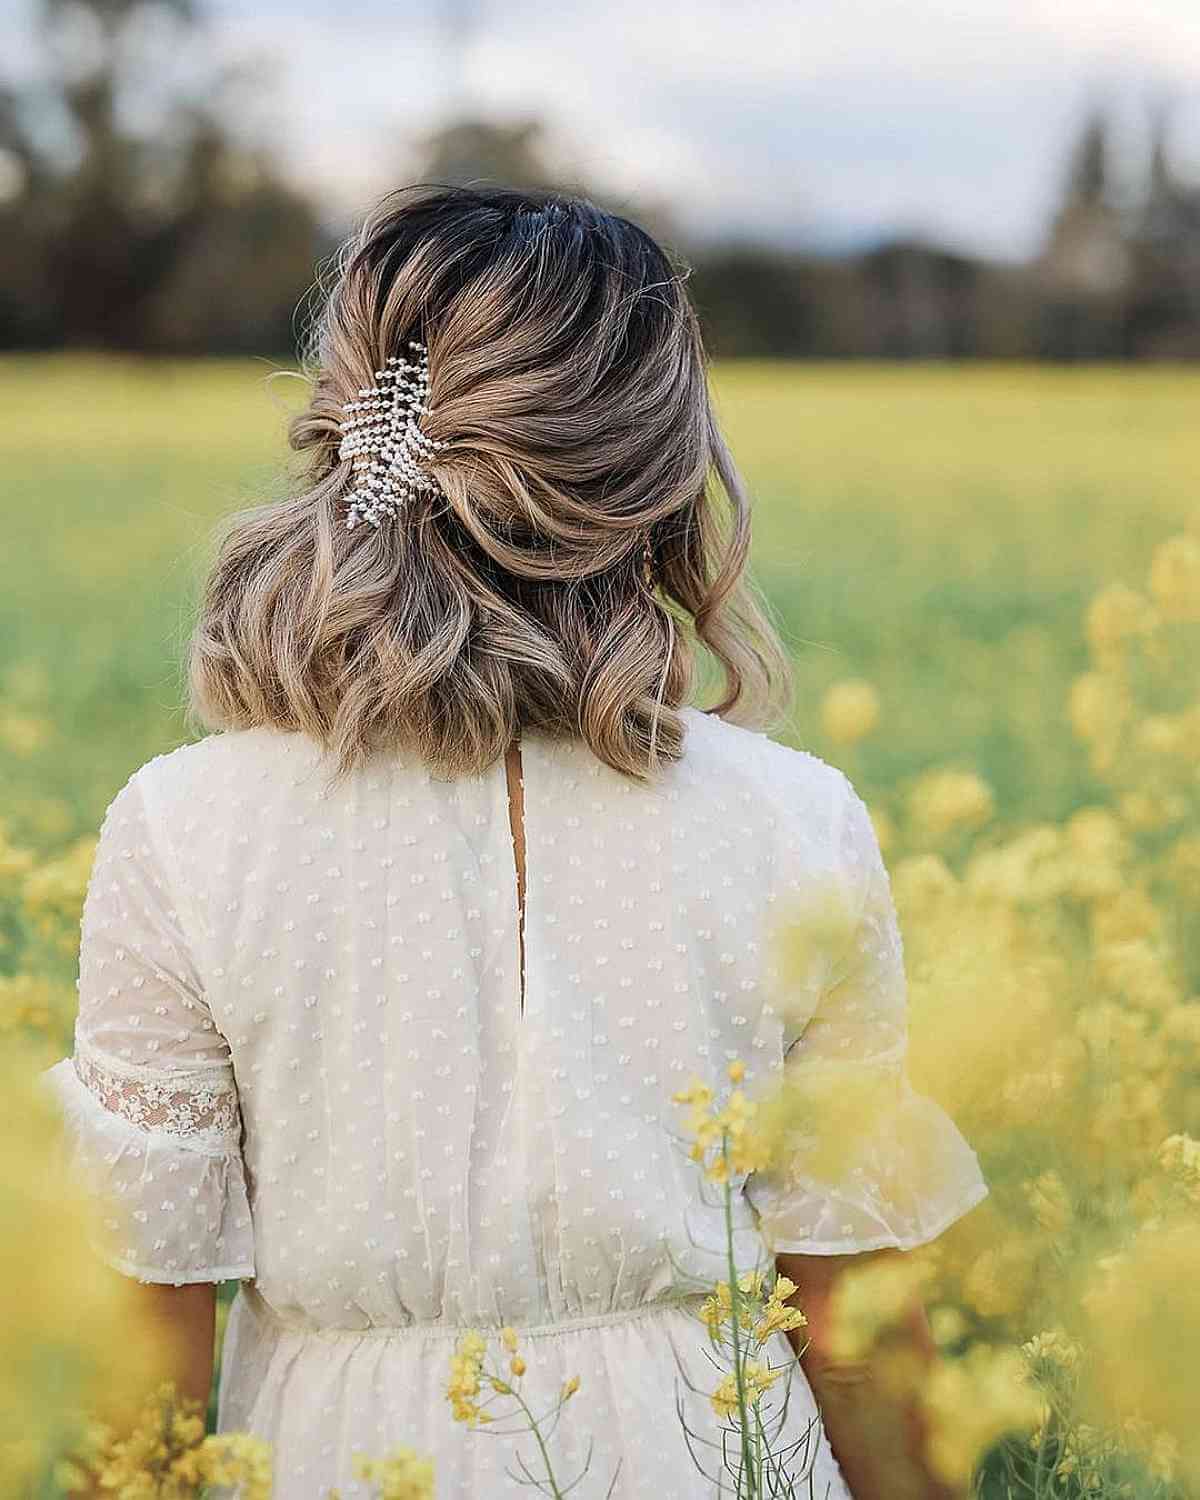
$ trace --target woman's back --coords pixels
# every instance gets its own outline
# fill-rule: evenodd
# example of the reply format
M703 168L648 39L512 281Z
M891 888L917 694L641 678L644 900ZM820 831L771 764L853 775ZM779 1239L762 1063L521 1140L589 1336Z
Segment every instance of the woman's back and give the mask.
M648 787L605 767L581 743L528 733L521 740L525 853L524 996L513 824L503 761L481 776L443 782L394 755L329 784L322 750L305 736L260 729L214 735L149 761L118 793L107 815L85 913L76 1065L116 1118L95 1155L119 1156L112 1183L132 1209L124 1269L157 1280L244 1279L227 1334L220 1427L271 1433L285 1483L345 1480L341 1443L372 1444L355 1412L436 1451L452 1337L468 1324L595 1333L595 1345L557 1345L556 1374L592 1376L593 1415L579 1407L580 1432L620 1419L597 1408L614 1369L624 1364L632 1401L640 1379L671 1383L671 1363L636 1378L629 1369L649 1352L625 1347L641 1314L679 1318L693 1344L703 1336L689 1313L668 1310L690 1275L718 1280L725 1256L723 1215L686 1152L671 1094L696 1076L716 1081L734 1056L746 1061L748 1087L781 1065L784 1046L769 931L791 898L857 877L850 814L860 806L843 775L813 756L688 708L685 754ZM739 1258L749 1266L762 1253L748 1199L735 1197ZM336 1368L341 1438L318 1433ZM667 1471L689 1490L681 1428ZM625 1447L631 1478L653 1472L653 1457ZM486 1466L444 1493L481 1494ZM456 1463L488 1461L458 1439ZM708 1372L694 1347L691 1374L702 1385ZM428 1410L422 1419L408 1399L420 1387Z
M212 1065L228 1050L245 1128L244 1156L255 1201L254 1277L264 1299L291 1318L347 1328L425 1320L539 1322L624 1307L661 1291L669 1274L660 1237L681 1231L680 1206L694 1195L696 1167L666 1140L679 1112L669 1096L690 1078L742 1056L752 1071L779 1059L779 1023L767 1007L771 897L806 879L814 890L839 870L838 828L847 804L844 777L814 757L690 710L688 751L652 788L605 768L578 742L522 738L526 880L524 997L512 821L503 763L483 775L445 783L393 756L326 788L320 749L304 736L262 729L212 736L149 762L113 804L120 866L100 870L86 921L121 945L143 943L141 962L175 978L166 1013L125 1026L126 999L86 973L82 1029L102 1051L140 1066ZM133 864L175 911L154 913L122 892ZM91 942L88 963L104 964L104 948Z

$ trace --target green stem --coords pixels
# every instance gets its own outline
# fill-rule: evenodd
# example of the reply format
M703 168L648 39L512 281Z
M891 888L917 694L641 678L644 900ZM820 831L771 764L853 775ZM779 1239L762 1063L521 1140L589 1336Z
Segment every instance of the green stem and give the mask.
M775 1459L773 1476L771 1469L772 1456L769 1443L762 1420L759 1403L755 1403L755 1451L756 1473L761 1475L764 1464L763 1455L765 1451L767 1471L773 1485L777 1481L780 1470L779 1462ZM770 1493L776 1493L774 1489Z
M557 1483L546 1446L541 1433L538 1420L534 1418L528 1405L518 1390L505 1377L501 1377L509 1385L511 1392L527 1419L538 1446L546 1471L548 1481L555 1500L564 1500Z
M749 1473L750 1488L745 1492L749 1500L753 1500L760 1493L750 1436L744 1377L740 1349L740 1294L734 1250L732 1207L732 1194L728 1177L728 1132L722 1132L721 1150L726 1166L726 1176L723 1184L725 1224L731 1307L731 1323L736 1386L738 1395L743 1471Z

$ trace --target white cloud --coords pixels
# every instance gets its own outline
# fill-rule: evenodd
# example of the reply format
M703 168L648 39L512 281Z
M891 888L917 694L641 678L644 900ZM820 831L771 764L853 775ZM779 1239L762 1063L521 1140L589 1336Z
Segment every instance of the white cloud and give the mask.
M465 54L452 62L429 6L347 0L336 14L310 0L269 0L249 12L225 0L218 32L234 52L271 51L281 62L279 105L263 110L262 128L276 137L294 175L317 186L344 212L354 212L410 169L405 142L436 121L457 98L501 115L543 115L596 189L627 195L645 192L670 201L693 231L720 229L798 238L822 223L848 235L892 224L925 228L966 246L1003 255L1025 254L1035 245L1059 180L1071 131L1091 97L1112 93L1136 146L1139 109L1153 87L1168 85L1181 95L1200 84L1200 29L1191 18L1195 0L767 0L737 6L725 0L609 0L602 6L515 0L483 11ZM1180 115L1179 145L1185 154L1200 140L1200 119Z

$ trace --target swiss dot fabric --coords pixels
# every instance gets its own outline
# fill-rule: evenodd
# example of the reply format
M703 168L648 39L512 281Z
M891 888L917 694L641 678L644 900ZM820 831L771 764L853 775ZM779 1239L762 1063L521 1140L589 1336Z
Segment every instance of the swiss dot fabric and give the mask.
M574 1373L582 1380L552 1439L559 1480L571 1479L594 1444L588 1474L572 1494L620 1499L699 1500L716 1490L690 1459L675 1402L702 1439L721 1440L706 1394L716 1382L690 1279L722 1276L725 1228L720 1200L689 1159L675 1092L697 1075L720 1092L729 1060L744 1060L748 1091L833 1058L875 1072L896 1098L891 1120L828 1182L807 1169L735 1182L735 1243L743 1268L779 1249L839 1253L931 1239L987 1192L974 1154L946 1115L906 1083L903 957L882 859L865 808L844 775L816 757L688 708L686 755L649 788L605 768L579 742L522 737L526 860L524 1011L516 878L504 763L478 777L443 783L400 755L380 757L335 787L318 746L306 737L263 728L211 736L148 762L120 790L107 812L84 913L75 1053L46 1074L64 1104L69 1147L111 1205L109 1257L125 1273L153 1283L240 1279L225 1342L218 1429L256 1432L275 1444L277 1497L366 1496L351 1459L405 1441L435 1456L438 1499L527 1493L503 1472L515 1466L513 1440L454 1426L444 1392L455 1337L464 1325L518 1328L534 1407ZM774 935L787 912L833 887L848 893L854 936L785 977ZM848 1495L785 1335L774 1335L766 1353L794 1369L781 1445L805 1438L815 1497Z

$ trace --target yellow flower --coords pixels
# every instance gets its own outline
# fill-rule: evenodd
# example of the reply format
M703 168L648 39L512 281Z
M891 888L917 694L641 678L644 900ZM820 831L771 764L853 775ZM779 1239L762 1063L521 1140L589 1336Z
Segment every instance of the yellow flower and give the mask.
M0 714L0 743L17 755L24 757L32 756L46 747L53 736L54 727L51 722L43 717L9 710Z
M1130 791L1121 796L1118 801L1118 809L1125 822L1133 829L1156 831L1166 827L1182 818L1188 810L1187 800L1181 796L1163 792L1139 789Z
M754 1405L785 1371L783 1366L772 1368L757 1361L747 1360L742 1364L742 1380L747 1406ZM725 1419L740 1413L736 1372L726 1375L710 1397L712 1407L718 1418Z
M237 1433L225 1435L210 1435L203 1440L199 1450L201 1457L198 1473L202 1486L241 1486L239 1493L247 1500L270 1500L272 1493L272 1457L270 1445L249 1434Z
M1186 726L1181 717L1164 714L1146 716L1138 725L1134 739L1138 749L1147 754L1165 757L1181 754L1189 748L1189 739Z
M785 1332L807 1325L807 1320L801 1308L787 1305L787 1299L796 1293L798 1289L795 1283L785 1276L778 1275L763 1306L761 1315L753 1325L753 1337L760 1344L776 1332ZM756 1297L761 1290L761 1279L754 1289Z
M1165 541L1156 549L1151 564L1149 576L1150 591L1165 618L1179 622L1200 623L1200 540L1181 533Z
M9 841L4 825L0 821L0 895L7 894L8 890L16 891L35 866L35 858L32 850L14 845Z
M757 1105L747 1099L739 1088L731 1092L724 1109L714 1119L718 1127L727 1137L728 1165L738 1174L748 1174L765 1166L769 1156L768 1144L754 1127Z
M1033 1181L1023 1184L1025 1193L1040 1226L1053 1236L1061 1235L1070 1224L1073 1214L1070 1197L1058 1173L1049 1169Z
M1196 1422L1195 1351L1200 1345L1200 1285L1195 1272L1200 1262L1200 1225L1191 1205L1177 1218L1158 1220L1133 1238L1125 1250L1098 1263L1080 1300L1087 1316L1086 1355L1081 1373L1087 1405L1100 1421L1119 1424L1131 1418L1143 1421L1177 1445L1180 1469L1190 1484L1200 1480L1200 1428Z
M945 769L927 772L918 779L909 792L908 810L914 833L920 838L936 841L959 832L979 829L991 820L995 811L994 796L990 787L974 772Z
M983 1318L1012 1317L1031 1297L1035 1272L1034 1261L1035 1244L1029 1236L1010 1235L989 1245L973 1259L962 1275L961 1294L965 1302Z
M832 685L827 691L821 704L821 720L824 733L834 743L847 745L855 743L867 736L877 727L880 719L880 701L875 688L867 681L860 679L846 679Z
M91 1430L98 1444L140 1422L146 1394L164 1372L167 1352L161 1322L148 1316L135 1281L106 1272L97 1259L95 1248L111 1248L112 1237L105 1227L112 1208L90 1193L62 1150L64 1124L57 1101L39 1086L33 1054L19 1037L6 1035L0 1059L0 1220L6 1226L0 1241L0 1346L0 1403L6 1440L22 1437L21 1446L0 1456L0 1473L14 1494L37 1493L67 1429L80 1426L80 1413L92 1413L98 1420Z
M830 1352L835 1359L849 1363L861 1361L869 1355L880 1335L898 1324L907 1316L916 1298L932 1280L933 1266L928 1259L910 1255L903 1258L876 1261L850 1267L840 1277L830 1305Z
M576 1393L580 1387L580 1377L576 1375L569 1378L564 1384L562 1391L562 1400L568 1399Z
M246 1500L269 1500L272 1484L271 1446L246 1433L235 1433L207 1436L198 1401L180 1396L171 1381L163 1381L150 1396L130 1431L119 1434L110 1429L97 1431L87 1460L102 1491L115 1490L130 1497L153 1496L181 1500L210 1486L240 1485Z
M486 1350L486 1339L476 1330L466 1330L460 1336L452 1358L450 1376L446 1389L446 1395L451 1404L453 1419L471 1427L478 1422L491 1420L490 1415L483 1411L476 1399L480 1393L482 1364Z
M710 1397L711 1405L718 1418L725 1419L738 1409L738 1395L735 1375L726 1375Z
M422 1457L410 1448L401 1446L394 1449L383 1459L372 1459L356 1453L354 1461L356 1476L379 1488L379 1500L434 1500L434 1466L430 1460Z
M1118 653L1127 640L1150 631L1155 623L1154 611L1148 600L1140 593L1124 584L1118 583L1107 586L1093 598L1087 612L1085 627L1088 641L1097 657L1110 658Z
M460 1337L458 1347L461 1354L470 1359L482 1359L486 1351L486 1339L480 1331L468 1328Z
M198 1444L204 1436L206 1429L204 1420L195 1412L176 1411L173 1415L171 1423L171 1441L183 1447L192 1447Z
M785 1332L807 1325L807 1319L801 1309L787 1306L771 1299L766 1305L763 1315L753 1327L753 1336L760 1344L776 1332Z
M940 855L928 853L908 856L899 861L893 873L892 885L896 903L901 912L915 919L926 916L936 910L939 904L952 900L960 893L960 882Z
M753 1393L753 1399L756 1400L772 1386L785 1372L786 1366L771 1367L755 1361L747 1361L743 1367L743 1380Z
M1055 1365L1068 1372L1074 1371L1079 1367L1081 1352L1080 1345L1061 1329L1052 1329L1040 1332L1021 1346L1022 1352L1031 1363L1035 1365L1040 1362Z
M1097 948L1094 955L1096 975L1102 985L1132 1008L1154 1014L1162 1014L1180 1001L1180 992L1164 965L1162 958L1152 945L1143 939L1103 944Z
M1014 1349L976 1345L960 1358L938 1360L923 1382L923 1404L927 1427L926 1445L931 1466L949 1485L967 1484L979 1459L1003 1434L1035 1424L1042 1415L1042 1404L1026 1378L1020 1354Z
M740 1089L733 1089L721 1110L712 1109L713 1092L698 1079L688 1087L672 1094L673 1102L692 1105L688 1128L694 1139L689 1154L692 1159L701 1164L710 1179L722 1183L728 1180L730 1171L748 1174L764 1163L764 1143L752 1127L757 1105L747 1099Z
M1175 1133L1164 1139L1157 1153L1158 1164L1194 1199L1200 1203L1200 1141L1185 1133Z
M52 941L62 952L73 952L78 945L80 917L98 841L92 836L75 841L61 856L34 869L24 880L23 905L31 925L39 935Z
M712 1101L712 1091L698 1079L693 1079L692 1083L685 1089L674 1092L671 1097L673 1102L693 1105L696 1110L705 1110Z
M517 1347L518 1337L515 1329L510 1325L505 1325L500 1332L500 1337L503 1346L506 1351L511 1353L515 1351Z
M1025 830L1007 842L973 853L968 863L964 883L972 895L996 898L1013 905L1035 903L1057 899L1068 882L1069 866L1063 859L1064 839L1061 830L1052 825L1040 824Z
M727 1072L730 1081L735 1084L739 1084L743 1081L745 1073L745 1066L743 1062L739 1060L735 1060L729 1064Z
M1097 947L1141 939L1152 939L1158 936L1162 927L1162 917L1149 895L1139 887L1125 885L1111 899L1097 904L1091 912L1091 933L1093 942Z
M729 1283L723 1280L717 1282L713 1292L706 1299L701 1308L701 1318L705 1323L711 1337L715 1339L719 1337L722 1326L732 1315L732 1301Z
M526 1371L526 1362L520 1355L514 1355L510 1363L510 1371L514 1376L519 1377L523 1375Z
M1075 851L1093 861L1098 860L1114 864L1121 864L1129 855L1129 839L1121 823L1110 808L1092 805L1078 809L1066 822L1065 829L1069 846Z
M39 1039L44 1036L48 1042L57 1043L60 1049L57 1056L70 1050L70 1036L77 996L69 984L31 973L19 973L11 976L0 976L0 1035L32 1034Z
M740 1292L751 1298L758 1298L761 1294L765 1273L758 1269L753 1269L742 1274L738 1279L737 1284Z

